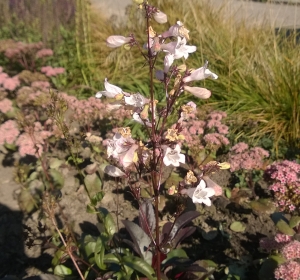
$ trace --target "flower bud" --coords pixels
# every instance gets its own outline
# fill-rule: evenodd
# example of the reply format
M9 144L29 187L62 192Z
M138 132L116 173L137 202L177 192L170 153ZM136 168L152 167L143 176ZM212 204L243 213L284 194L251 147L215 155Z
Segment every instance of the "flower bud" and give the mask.
M108 47L114 48L122 46L122 45L130 42L131 38L132 37L126 37L119 35L112 35L114 36L109 36L106 41Z
M184 90L185 90L191 93L195 96L202 99L207 99L211 96L211 92L208 90L204 88L196 87L194 87L184 86Z

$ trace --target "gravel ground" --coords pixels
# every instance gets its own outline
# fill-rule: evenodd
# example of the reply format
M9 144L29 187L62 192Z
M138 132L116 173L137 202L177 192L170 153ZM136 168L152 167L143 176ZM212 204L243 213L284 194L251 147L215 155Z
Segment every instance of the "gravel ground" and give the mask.
M204 0L208 1L217 9L221 7L225 8L228 12L228 16L234 15L238 21L241 19L246 19L251 24L258 24L263 22L277 28L284 27L293 28L297 27L300 28L300 0L278 0L277 3L262 3L250 1L226 0ZM103 10L108 17L114 15L121 17L125 15L125 10L126 6L132 3L132 0L91 0L94 7ZM285 5L286 2L297 3L297 5Z

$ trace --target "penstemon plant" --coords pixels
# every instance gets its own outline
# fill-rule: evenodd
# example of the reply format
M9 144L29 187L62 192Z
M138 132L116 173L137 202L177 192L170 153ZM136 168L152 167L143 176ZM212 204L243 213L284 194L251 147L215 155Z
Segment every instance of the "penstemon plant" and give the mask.
M210 162L206 164L198 163L182 148L188 146L182 132L190 115L196 112L196 104L192 101L178 106L180 96L186 91L198 98L205 99L211 97L211 92L205 88L193 86L193 82L203 80L207 78L217 79L219 77L208 69L208 62L197 69L191 69L185 64L176 65L176 61L186 60L190 54L196 51L196 46L188 45L189 32L180 21L161 34L157 34L151 24L155 21L161 24L167 23L167 15L146 1L136 1L145 16L147 35L146 42L140 43L136 39L133 33L128 36L114 35L107 38L107 46L112 48L123 47L127 49L137 50L144 58L149 70L149 88L150 96L147 97L140 93L129 93L112 84L106 78L104 84L105 90L97 93L96 98L109 97L108 108L117 112L121 107L131 111L132 120L143 125L147 134L146 141L132 138L130 127L119 127L112 139L107 139L107 155L110 160L109 164L105 166L104 172L111 176L125 179L139 205L139 219L140 227L132 222L124 220L124 225L129 232L133 240L132 246L139 255L155 269L155 275L157 279L163 279L162 271L167 267L165 260L171 248L175 248L182 239L192 234L193 230L188 227L183 229L183 226L199 215L196 211L182 213L183 209L179 209L176 213L174 223L165 223L161 230L159 203L162 190L163 176L168 168L184 167L188 171L183 180L169 189L169 195L186 196L191 197L194 203L203 203L210 207L211 197L220 193L220 187L207 177L210 173L229 168L227 163ZM158 79L162 84L165 94L164 103L160 104L154 91L154 79ZM148 198L142 197L141 187L148 184ZM163 69L158 69L156 65L163 58ZM179 274L172 279L181 279Z

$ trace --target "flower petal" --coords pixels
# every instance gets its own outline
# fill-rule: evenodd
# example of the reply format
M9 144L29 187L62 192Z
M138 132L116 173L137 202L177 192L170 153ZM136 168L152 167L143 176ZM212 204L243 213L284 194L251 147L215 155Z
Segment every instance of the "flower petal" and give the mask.
M191 93L195 96L202 99L207 99L211 96L211 92L208 90L204 88L198 87L196 87L184 86L184 90L185 90Z
M160 11L159 11L154 14L153 15L153 19L154 17L155 21L161 24L166 23L167 21L167 15L164 13Z
M112 35L114 36L109 36L106 41L108 47L114 48L119 47L126 43L130 42L131 38L130 37L126 37L119 35Z

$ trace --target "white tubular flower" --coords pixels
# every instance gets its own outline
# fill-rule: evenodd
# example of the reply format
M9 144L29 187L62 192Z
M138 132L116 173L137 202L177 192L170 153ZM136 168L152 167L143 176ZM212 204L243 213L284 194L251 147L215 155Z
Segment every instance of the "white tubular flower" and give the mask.
M153 19L154 17L155 21L161 24L166 23L167 21L167 15L164 13L160 11L159 11L154 14L153 15Z
M177 144L175 148L176 149L172 149L168 147L166 148L165 153L163 160L164 164L167 166L172 165L176 167L177 167L181 164L179 163L185 163L185 155L180 153L181 150L179 145Z
M174 55L173 55L169 53L169 54L166 55L164 59L164 73L168 73L170 67L173 63L174 59Z
M208 62L206 62L204 66L193 71L190 75L184 78L183 77L183 82L187 83L188 82L196 80L202 80L207 78L210 77L214 79L216 79L219 77L214 73L212 72L208 69L207 68Z
M103 95L109 98L113 98L118 94L124 94L122 89L114 85L110 84L107 80L107 78L105 78L104 87L105 85L105 91L100 91L96 93L95 97L97 98L101 98Z
M204 88L198 87L196 87L184 86L183 89L191 93L195 96L202 99L208 99L211 95L211 91L208 90Z
M143 107L146 103L149 103L149 99L146 98L139 93L137 93L129 96L125 96L124 99L126 104L135 107L139 108Z
M187 42L185 38L178 37L177 46L176 46L174 55L174 59L179 59L183 57L186 59L188 58L189 54L195 52L197 48L194 46L186 45Z
M208 206L211 206L211 202L210 197L213 197L211 196L215 195L215 190L212 188L207 187L207 186L206 182L202 179L201 180L197 187L195 188L191 188L182 190L181 192L182 194L186 194L193 199L193 203L203 203Z
M176 37L178 36L183 37L187 39L189 39L189 34L188 36L189 30L186 29L180 21L177 21L177 23L169 28L169 30L163 33L162 36L163 38L172 37Z
M214 189L210 188L207 187L206 182L202 179L199 184L196 188L194 192L192 197L193 203L203 203L208 206L211 206L211 202L210 197L212 197L215 193Z
M161 50L163 50L172 54L175 54L175 50L177 45L177 42L174 41L166 44L161 44L160 46Z
M148 121L150 120L145 120L145 122L141 119L140 115L136 112L132 115L133 120L143 125L147 124L146 125L146 126L150 127L153 125Z
M122 45L130 42L131 38L132 37L126 37L119 35L112 35L114 36L109 36L106 40L107 46L112 48L116 48L122 46Z

